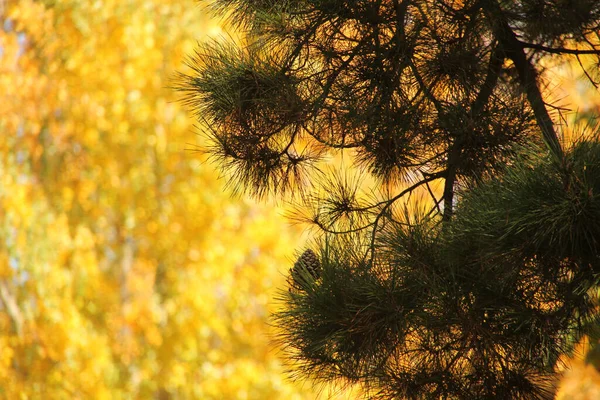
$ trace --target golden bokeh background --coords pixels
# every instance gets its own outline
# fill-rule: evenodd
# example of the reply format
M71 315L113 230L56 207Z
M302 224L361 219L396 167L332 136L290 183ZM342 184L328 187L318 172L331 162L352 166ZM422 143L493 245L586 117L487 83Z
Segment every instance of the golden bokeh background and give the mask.
M302 244L302 230L290 227L275 204L260 204L230 195L214 168L194 152L200 140L191 115L177 102L177 93L171 88L176 71L185 71L185 56L192 54L198 40L221 35L221 29L194 0L0 0L0 399L306 399L327 398L332 393L288 381L267 321L277 289L282 287L292 257ZM563 399L600 399L600 376L593 366L584 364L580 357L565 377ZM559 89L572 100L594 109L600 102L570 76L570 68L558 66L555 73L565 78ZM335 397L352 398L347 394L335 392Z

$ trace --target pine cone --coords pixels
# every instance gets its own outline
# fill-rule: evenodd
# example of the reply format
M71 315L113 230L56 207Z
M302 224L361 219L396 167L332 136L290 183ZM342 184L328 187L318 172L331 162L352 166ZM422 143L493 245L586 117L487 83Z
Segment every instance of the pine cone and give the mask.
M321 267L320 262L316 254L312 250L308 249L302 253L302 254L297 260L294 265L290 270L290 274L291 280L289 281L291 289L295 289L300 290L308 284L311 277L313 281L319 279L321 272Z

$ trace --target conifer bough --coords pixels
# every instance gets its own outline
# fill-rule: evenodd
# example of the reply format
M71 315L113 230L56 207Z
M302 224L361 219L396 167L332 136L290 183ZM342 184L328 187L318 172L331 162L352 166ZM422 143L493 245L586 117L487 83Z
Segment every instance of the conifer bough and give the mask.
M582 74L595 86L600 76L600 3L596 0L297 0L215 0L206 4L217 16L225 16L244 36L243 45L220 41L202 44L189 63L192 72L178 76L184 101L206 127L208 155L224 170L233 188L260 197L273 194L293 201L299 216L325 234L317 237L318 252L305 252L290 272L290 290L281 295L286 307L274 317L297 378L360 385L365 397L387 399L544 399L553 397L560 361L583 335L598 336L597 296L600 273L600 128L589 123L580 141L562 146L556 123L559 116L541 66L544 59L561 56L578 60ZM348 172L322 173L329 156L342 152L378 183L379 189L366 192ZM419 206L407 207L411 199L421 196Z

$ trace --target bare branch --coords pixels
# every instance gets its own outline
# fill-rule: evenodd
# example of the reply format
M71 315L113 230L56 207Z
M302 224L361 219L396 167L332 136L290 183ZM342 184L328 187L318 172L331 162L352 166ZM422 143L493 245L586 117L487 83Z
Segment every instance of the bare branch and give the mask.
M560 47L555 48L533 43L529 43L518 40L523 48L529 48L538 50L553 54L560 54L583 55L589 54L596 55L600 55L600 49L572 49Z

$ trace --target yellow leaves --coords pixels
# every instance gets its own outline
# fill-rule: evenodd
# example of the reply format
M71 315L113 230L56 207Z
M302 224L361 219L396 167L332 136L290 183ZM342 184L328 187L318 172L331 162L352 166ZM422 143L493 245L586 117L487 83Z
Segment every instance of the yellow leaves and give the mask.
M13 270L10 266L9 263L9 259L7 254L5 253L0 253L0 279L6 279L12 276L14 271Z
M0 136L0 274L0 296L0 380L12 383L0 386L0 398L155 398L166 394L179 399L213 398L286 399L300 398L299 392L281 377L281 367L269 348L266 308L274 283L281 279L281 268L296 246L274 207L233 200L224 191L213 170L187 150L195 135L189 119L167 88L173 71L181 69L183 57L211 26L199 9L176 0L37 1L15 0L7 8L14 28L0 31L0 127L6 134Z
M5 336L0 339L0 378L6 378L7 375L6 370L11 366L14 356L14 352Z
M33 194L31 188L26 184L21 184L12 179L3 189L2 193L0 193L0 200L6 209L14 210L13 218L18 219L27 219L31 211L28 207L28 201ZM24 240L22 231L18 233L20 240Z
M67 329L72 323L69 319L70 315L64 313L60 313L52 309L60 304L51 304L50 307L41 307L41 311L46 313L44 320L37 323L36 332L41 332L37 335L40 344L44 349L38 354L43 358L47 358L53 361L59 361L65 358L65 352L69 345L69 338L74 336L69 336Z
M70 187L63 187L62 190L62 202L64 205L65 209L70 209L72 205L73 199L75 194L73 189Z

